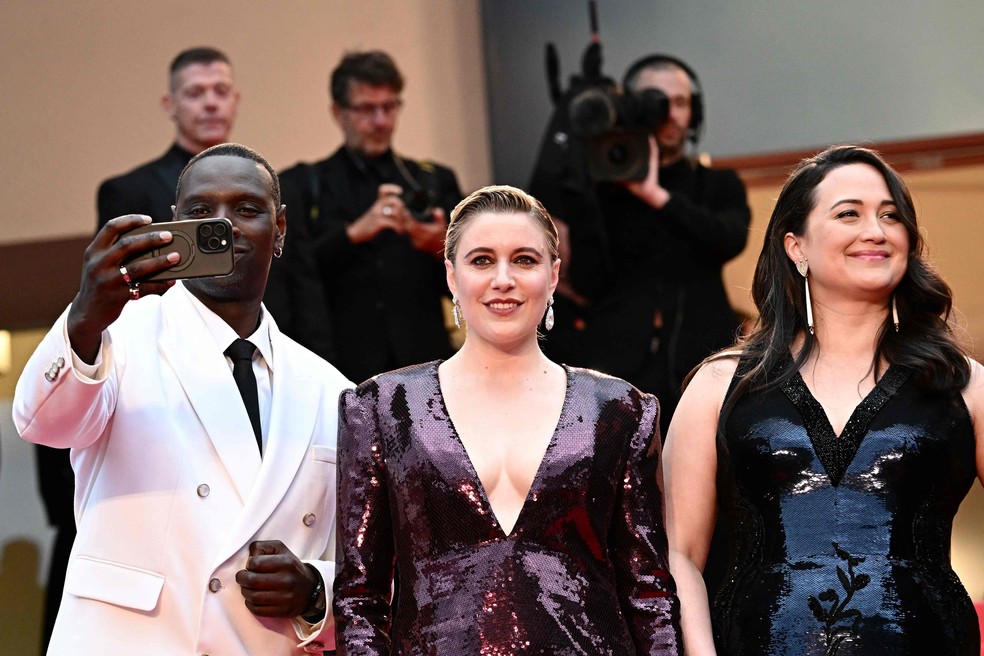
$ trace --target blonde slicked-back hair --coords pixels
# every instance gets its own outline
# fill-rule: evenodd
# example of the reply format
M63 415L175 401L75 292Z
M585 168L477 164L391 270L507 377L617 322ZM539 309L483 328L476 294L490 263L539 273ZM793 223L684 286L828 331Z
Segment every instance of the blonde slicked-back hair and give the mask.
M460 235L474 217L480 214L490 213L494 214L519 213L528 215L543 232L547 243L551 261L559 259L559 236L556 226L545 208L535 197L520 189L510 186L499 185L482 187L458 203L451 214L445 241L445 258L453 264Z

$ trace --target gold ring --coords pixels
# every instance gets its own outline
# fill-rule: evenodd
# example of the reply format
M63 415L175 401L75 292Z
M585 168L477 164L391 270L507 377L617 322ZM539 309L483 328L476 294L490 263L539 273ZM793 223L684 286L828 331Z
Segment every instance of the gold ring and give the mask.
M140 297L140 293L139 289L140 283L139 282L129 285L129 295L131 300L138 300Z
M129 285L131 284L131 277L125 265L120 265L119 270L126 284Z

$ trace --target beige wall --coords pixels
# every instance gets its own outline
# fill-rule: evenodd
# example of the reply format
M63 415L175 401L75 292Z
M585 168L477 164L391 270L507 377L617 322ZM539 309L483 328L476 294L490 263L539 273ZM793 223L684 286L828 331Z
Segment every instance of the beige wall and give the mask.
M208 2L99 0L72 3L53 0L6 0L0 4L0 53L3 92L0 96L0 175L8 192L0 225L0 243L88 234L95 227L95 191L99 181L162 154L173 138L173 128L159 106L172 56L185 47L207 44L224 49L233 61L243 98L233 139L257 149L279 170L297 161L323 158L340 143L340 135L328 113L327 75L346 50L382 48L394 55L408 82L395 147L409 157L431 157L456 169L464 192L491 182L478 0L291 0L287 2L218 0Z

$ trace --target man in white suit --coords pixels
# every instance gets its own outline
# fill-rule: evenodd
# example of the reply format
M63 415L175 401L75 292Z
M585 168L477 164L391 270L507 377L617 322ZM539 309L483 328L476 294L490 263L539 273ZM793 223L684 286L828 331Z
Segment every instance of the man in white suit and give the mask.
M70 449L76 477L75 513L79 531L69 564L63 599L48 654L113 656L119 654L257 656L317 653L335 648L328 599L334 574L335 458L338 394L352 384L331 366L280 333L261 303L272 255L282 250L286 226L277 177L264 158L241 145L221 144L194 157L179 179L174 219L224 217L232 221L236 264L233 275L174 283L150 282L147 277L175 263L175 254L130 262L132 257L172 241L166 224L146 235L127 234L151 218L131 214L110 220L86 250L81 287L73 302L38 347L17 383L13 414L22 438L50 446ZM251 418L233 375L234 363L223 353L236 338L247 338L256 348L251 360L258 410Z

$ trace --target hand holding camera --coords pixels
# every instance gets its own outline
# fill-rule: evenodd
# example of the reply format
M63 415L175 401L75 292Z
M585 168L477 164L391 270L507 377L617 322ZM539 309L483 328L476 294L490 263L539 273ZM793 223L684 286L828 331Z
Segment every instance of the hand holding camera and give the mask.
M430 208L427 214L427 220L413 219L406 224L406 231L413 245L417 250L431 254L443 260L444 256L444 244L447 226L446 214L442 208Z
M400 234L405 233L405 225L410 219L402 198L403 188L396 184L384 183L379 186L376 201L364 214L347 226L346 233L353 244L365 243L375 238L383 231L388 229Z
M670 193L659 184L659 147L655 136L649 135L648 139L649 151L649 158L647 172L645 177L642 181L628 180L622 182L623 186L634 195L655 209L662 209L670 198Z

